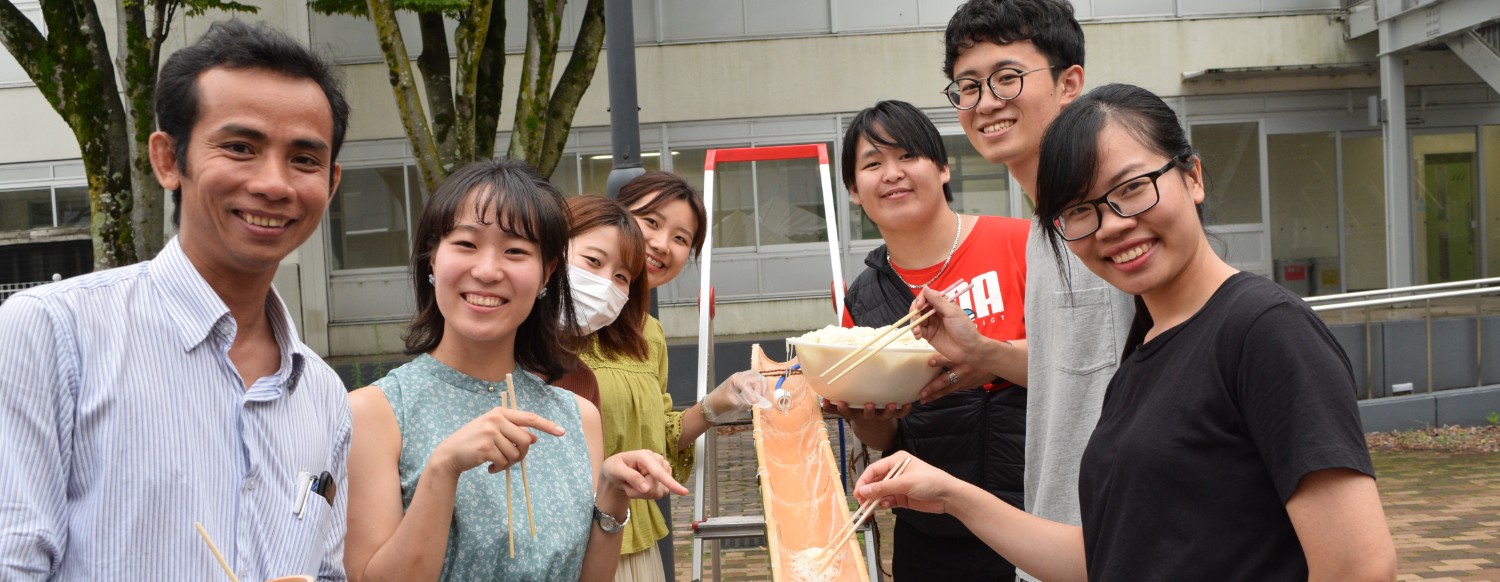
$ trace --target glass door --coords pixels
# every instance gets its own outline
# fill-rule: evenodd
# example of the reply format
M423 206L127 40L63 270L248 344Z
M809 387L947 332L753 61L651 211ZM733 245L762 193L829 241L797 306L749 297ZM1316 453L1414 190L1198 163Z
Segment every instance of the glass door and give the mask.
M1478 229L1479 225L1478 200L1479 183L1475 131L1469 129L1461 132L1423 133L1412 137L1413 171L1417 197L1415 232L1417 273L1422 284L1472 279L1479 275Z

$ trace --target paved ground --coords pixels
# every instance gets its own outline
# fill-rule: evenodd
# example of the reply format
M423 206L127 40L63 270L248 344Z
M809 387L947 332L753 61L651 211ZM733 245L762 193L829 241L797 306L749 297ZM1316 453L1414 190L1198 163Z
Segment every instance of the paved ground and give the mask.
M1374 458L1377 469L1382 497L1399 558L1399 580L1448 581L1500 581L1500 454L1452 454L1425 452L1377 453Z
M1500 454L1467 455L1423 452L1375 453L1381 494L1398 553L1400 581L1500 581ZM722 491L723 515L742 515L760 512L759 493L754 483L754 456L749 431L740 430L721 436L721 453L717 462L724 484ZM769 564L763 538L734 543L722 552L722 580L769 580ZM693 507L691 496L674 500L674 539L678 582L691 580L690 521ZM890 512L879 511L880 531L891 532ZM881 544L883 561L888 567L890 551L887 535ZM705 559L705 581L714 578ZM837 431L831 428L830 437L836 439Z

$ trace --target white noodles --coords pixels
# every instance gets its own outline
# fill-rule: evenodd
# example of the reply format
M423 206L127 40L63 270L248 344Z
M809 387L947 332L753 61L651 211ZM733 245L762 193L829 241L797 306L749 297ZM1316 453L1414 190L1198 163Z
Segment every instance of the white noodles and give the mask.
M890 326L886 326L878 328L860 327L846 328L834 325L830 325L821 329L809 332L795 339L809 343L832 345L860 346L888 330ZM918 348L931 349L930 344L925 340L916 338L909 332L905 332L888 347L903 348Z

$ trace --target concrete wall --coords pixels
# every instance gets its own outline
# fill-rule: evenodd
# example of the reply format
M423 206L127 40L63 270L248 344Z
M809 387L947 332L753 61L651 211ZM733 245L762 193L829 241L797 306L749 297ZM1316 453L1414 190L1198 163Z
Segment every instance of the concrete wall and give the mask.
M642 123L815 114L858 110L879 99L903 99L924 107L946 107L938 91L947 81L940 69L942 51L940 30L875 34L828 34L797 38L638 46L637 55ZM1088 83L1131 82L1165 95L1202 94L1378 86L1378 79L1370 75L1333 78L1311 77L1183 85L1182 73L1212 68L1364 62L1375 60L1373 43L1344 41L1342 24L1331 14L1302 15L1086 24ZM0 89L0 102L8 121L28 123L27 140L0 142L0 164L77 157L70 133L32 86ZM403 134L382 64L358 64L345 67L353 112L349 140L400 138ZM601 65L575 117L575 127L607 126L607 73ZM1409 75L1414 83L1466 83L1478 81L1466 67L1417 64ZM305 35L307 17L297 3L261 0L261 13L247 17L283 26L299 22ZM174 26L172 48L200 35L216 13ZM506 92L513 94L521 67L520 55L512 55L507 64ZM508 130L513 118L502 114L502 131ZM1229 42L1224 39L1256 39L1252 42Z

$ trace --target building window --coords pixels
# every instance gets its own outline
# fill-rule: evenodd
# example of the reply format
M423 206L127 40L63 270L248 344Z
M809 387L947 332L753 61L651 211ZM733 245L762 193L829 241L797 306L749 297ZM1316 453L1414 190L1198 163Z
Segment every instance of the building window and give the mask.
M1272 135L1267 138L1270 220L1270 237L1273 262L1284 285L1303 296L1342 293L1336 146L1335 135L1330 132ZM1284 268L1300 269L1301 275L1288 277Z
M1364 136L1344 137L1341 142L1345 265L1345 291L1361 291L1385 288L1387 284L1386 198L1384 184L1384 141L1379 134Z
M64 227L88 227L90 223L88 192L86 186L44 186L35 188L0 191L0 232L13 231L23 231L41 228Z
M1223 124L1194 124L1191 129L1191 140L1203 161L1208 189L1205 205L1207 223L1217 225L1240 224L1257 224L1262 222L1260 189L1260 153L1257 122Z
M344 169L338 192L329 205L329 221L332 239L331 247L333 270L342 270L406 266L410 251L410 228L420 211L423 199L415 168L410 166Z
M55 190L57 214L57 226L89 227L91 219L88 191L87 186L76 186L74 187L59 187Z
M989 162L973 149L965 135L950 135L943 138L950 165L950 185L954 195L952 207L962 213L991 216L1011 216L1008 173L1006 166Z
M583 155L579 157L579 176L576 183L580 185L576 191L563 190L565 194L590 194L605 195L607 191L607 179L613 167L612 155L606 152L589 155ZM641 166L646 171L656 171L661 169L661 153L656 151L646 151L641 154ZM561 162L554 175L562 170ZM554 185L562 187L557 181ZM562 161L568 161L566 155Z
M712 219L716 248L757 248L777 245L826 242L828 238L820 170L813 158L778 161L718 164L715 169L715 187ZM673 155L674 167L685 170L678 173L696 188L703 188L703 175L690 169L703 167L707 149L679 148ZM842 206L846 197L839 195L834 198L836 205ZM824 146L833 151L832 144L826 141Z

